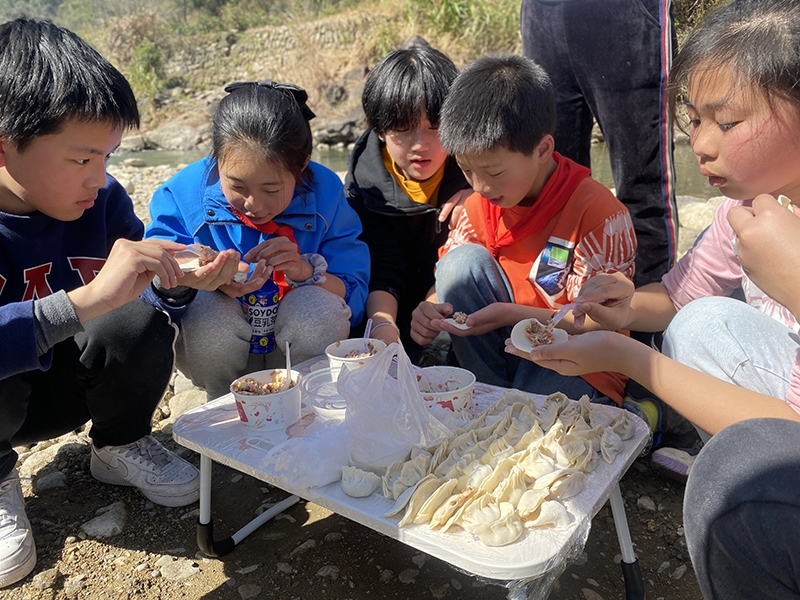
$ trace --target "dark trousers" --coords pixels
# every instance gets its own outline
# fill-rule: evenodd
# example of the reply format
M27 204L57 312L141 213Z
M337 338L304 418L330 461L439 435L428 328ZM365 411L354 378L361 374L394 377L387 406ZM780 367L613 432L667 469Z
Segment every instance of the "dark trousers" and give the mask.
M634 282L637 287L660 279L674 263L677 237L677 210L675 202L671 126L667 117L665 81L675 45L669 0L523 0L521 15L523 53L545 69L555 86L557 102L556 151L586 166L590 166L590 146L593 117L598 121L608 147L617 196L630 210L638 241Z
M710 439L699 454L690 472L684 499L684 517L687 545L703 596L708 600L800 599L800 448L796 442L800 437L800 423L781 419L754 419L731 425Z
M0 480L12 470L17 459L12 447L53 438L71 431L92 420L90 435L97 445L122 445L133 442L150 432L152 415L169 381L173 367L173 345L176 333L167 316L142 300L138 299L111 312L87 322L81 333L54 346L52 365L47 371L37 370L19 374L0 381Z

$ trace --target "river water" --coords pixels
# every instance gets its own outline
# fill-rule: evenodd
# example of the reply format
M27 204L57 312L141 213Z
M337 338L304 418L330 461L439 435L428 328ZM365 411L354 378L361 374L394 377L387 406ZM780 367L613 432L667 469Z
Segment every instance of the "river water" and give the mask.
M689 145L685 143L679 143L675 145L674 160L676 175L676 195L706 198L718 196L718 192L708 184L707 180L700 175L694 156ZM205 155L199 152L158 151L147 151L134 154L122 154L112 156L110 163L120 162L127 158L134 157L144 159L149 166L187 164L198 160ZM592 145L591 151L592 169L594 178L608 187L614 187L606 145L601 143ZM332 150L314 151L312 159L337 172L347 171L347 150Z

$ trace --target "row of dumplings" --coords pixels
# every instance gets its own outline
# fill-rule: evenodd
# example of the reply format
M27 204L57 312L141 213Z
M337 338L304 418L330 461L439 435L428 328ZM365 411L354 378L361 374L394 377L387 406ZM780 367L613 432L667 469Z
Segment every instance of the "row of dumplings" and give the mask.
M476 536L487 546L499 546L511 543L520 537L525 528L568 526L571 518L561 501L582 492L587 473L592 471L601 457L611 464L635 430L635 423L628 414L590 403L587 396L575 403L560 393L550 394L539 411L528 395L517 390L507 390L493 406L434 449L413 449L408 459L389 465L383 478L351 467L343 467L342 489L348 494L357 496L370 495L380 484L385 497L396 500L394 508L384 516L388 518L406 510L398 525L426 524L430 529L445 532L456 525Z

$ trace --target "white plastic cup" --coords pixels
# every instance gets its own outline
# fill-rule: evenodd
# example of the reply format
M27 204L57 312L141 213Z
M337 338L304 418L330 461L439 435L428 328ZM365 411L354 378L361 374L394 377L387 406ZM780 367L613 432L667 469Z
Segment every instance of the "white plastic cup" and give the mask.
M247 395L236 392L231 386L240 420L246 428L262 431L271 431L285 429L299 420L301 415L301 404L300 375L298 371L292 370L291 375L293 386L287 390L270 394L258 395ZM235 381L251 378L261 383L267 383L271 381L272 374L276 372L285 373L286 369L269 369L248 374Z

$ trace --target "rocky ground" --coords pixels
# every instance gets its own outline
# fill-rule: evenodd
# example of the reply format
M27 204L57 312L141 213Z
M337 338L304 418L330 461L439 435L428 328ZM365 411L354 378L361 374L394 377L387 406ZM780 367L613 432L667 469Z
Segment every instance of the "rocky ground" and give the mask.
M1 591L0 598L11 600L139 598L165 600L189 599L312 598L358 599L363 598L457 598L500 599L508 596L508 590L495 582L481 580L309 502L295 505L278 519L260 528L229 555L213 560L199 552L195 536L198 505L171 509L151 504L133 489L110 486L93 480L89 472L90 454L85 431L19 450L18 462L39 556L33 575ZM682 485L662 478L645 457L636 461L620 484L648 599L685 600L701 598L687 553L682 524ZM610 509L606 505L595 518L584 550L553 585L550 599L608 600L626 597L619 564L621 557ZM250 476L216 465L213 478L213 509L217 538L231 534L251 518L288 495ZM178 376L155 415L155 434L166 445L197 465L200 457L171 441L171 425L179 414L204 401L205 394ZM178 167L146 167L134 159L109 169L133 195L138 215L147 221L147 203L155 187L176 171ZM686 248L710 219L718 200L681 198L682 248Z

